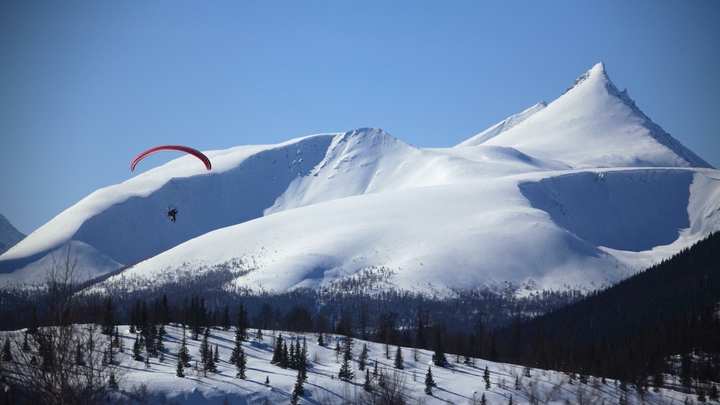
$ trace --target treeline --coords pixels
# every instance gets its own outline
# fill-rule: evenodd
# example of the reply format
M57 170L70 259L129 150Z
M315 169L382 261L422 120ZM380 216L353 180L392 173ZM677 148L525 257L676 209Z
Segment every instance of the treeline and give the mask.
M644 390L650 385L663 387L666 374L678 376L685 392L702 391L707 382L720 380L720 233L716 232L704 240L665 261L610 288L593 293L576 303L554 310L546 315L522 321L516 321L496 332L498 337L498 360L547 369L561 370L577 373L581 376L594 375L610 377Z
M160 289L111 290L102 294L81 293L72 308L75 322L99 324L107 334L118 324L127 324L135 330L149 331L145 344L155 336L154 326L173 323L187 326L193 340L209 327L274 330L298 332L333 333L384 343L389 359L391 346L402 346L435 351L436 364L448 361L472 363L474 357L578 374L580 379L590 375L614 378L641 391L651 385L663 387L667 375L677 375L687 391L703 389L706 381L720 381L720 233L715 233L702 242L647 270L612 287L584 297L579 291L552 292L540 291L518 299L513 289L458 291L449 296L435 298L415 293L391 290L372 295L358 293L356 284L343 289L317 291L301 289L281 294L257 294L245 291L226 291L218 281L233 279L235 270L229 267L213 269ZM50 300L39 290L4 290L0 292L3 329L33 328L48 318Z

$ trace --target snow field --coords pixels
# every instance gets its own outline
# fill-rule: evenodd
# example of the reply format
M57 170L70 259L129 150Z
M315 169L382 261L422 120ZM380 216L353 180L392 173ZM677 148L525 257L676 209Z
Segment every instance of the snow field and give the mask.
M365 372L357 369L357 360L364 344L368 345L369 355L368 368L371 374L376 361L379 369L389 375L396 372L407 388L410 404L477 404L484 393L489 404L508 404L511 395L515 404L540 403L544 404L587 403L618 403L621 395L626 394L631 404L641 403L638 393L630 388L627 393L619 389L616 381L608 380L604 383L591 375L585 384L576 376L548 370L528 369L518 366L475 359L474 366L456 363L454 355L447 355L450 364L444 368L430 366L436 383L432 395L424 395L425 377L433 352L418 349L418 361L413 360L413 349L402 347L405 370L396 370L393 365L397 346L390 346L390 359L385 359L385 345L354 339L353 362L354 379L350 382L339 381L338 376L342 355L337 356L334 348L337 341L342 345L343 338L332 334L325 347L317 346L317 335L313 333L288 333L264 330L262 342L254 340L256 330L249 330L250 341L242 343L248 359L246 380L235 378L236 368L228 362L234 343L234 331L212 330L209 341L212 347L218 344L220 359L217 372L202 378L202 372L185 368L185 378L176 377L176 356L182 337L182 328L167 325L164 342L166 349L164 363L153 357L147 369L144 362L132 360L129 355L135 338L126 327L120 327L125 351L118 356L121 379L119 389L126 394L144 385L152 400L183 405L219 404L227 398L230 404L282 404L289 403L297 376L297 371L271 365L274 337L281 333L288 344L296 339L306 338L310 362L304 396L299 402L305 404L334 404L351 403L362 393ZM645 393L643 403L650 404L682 403L686 395L672 390L663 389ZM188 335L187 343L193 365L199 358L199 341L190 340ZM486 391L483 375L486 366L490 373L491 388ZM271 383L265 387L266 377Z

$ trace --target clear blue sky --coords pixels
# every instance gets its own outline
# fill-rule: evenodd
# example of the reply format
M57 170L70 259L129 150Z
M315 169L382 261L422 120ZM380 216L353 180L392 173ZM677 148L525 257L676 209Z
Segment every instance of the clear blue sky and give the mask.
M542 100L552 101L597 62L603 61L613 82L621 89L626 88L642 110L669 133L715 167L720 166L720 1L340 1L82 1L44 2L7 0L0 2L0 211L22 232L28 234L93 191L131 178L129 163L137 153L152 146L169 143L184 144L203 150L223 149L244 144L275 143L315 133L344 131L362 127L379 127L405 142L422 147L447 147L459 143L499 121Z

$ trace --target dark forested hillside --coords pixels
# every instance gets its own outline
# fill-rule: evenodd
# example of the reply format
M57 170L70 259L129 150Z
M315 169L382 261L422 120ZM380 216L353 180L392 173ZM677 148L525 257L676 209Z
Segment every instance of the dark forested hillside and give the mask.
M591 294L582 300L542 316L506 327L500 333L505 344L499 348L501 360L518 362L536 366L618 378L629 382L642 384L650 377L664 373L691 373L699 379L718 381L720 374L720 232L715 234L661 263L608 289ZM686 359L682 371L670 364L669 356L694 354L692 361Z

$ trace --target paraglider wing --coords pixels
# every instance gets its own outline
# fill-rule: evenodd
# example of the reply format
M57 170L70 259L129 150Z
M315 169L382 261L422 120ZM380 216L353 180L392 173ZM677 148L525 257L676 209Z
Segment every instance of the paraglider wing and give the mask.
M137 163L144 158L149 155L160 151L169 150L175 150L185 152L193 155L199 159L204 163L207 170L211 170L211 163L208 157L199 151L189 147L177 145L165 145L152 148L144 152L139 155L132 161L131 166L131 171L133 171Z

